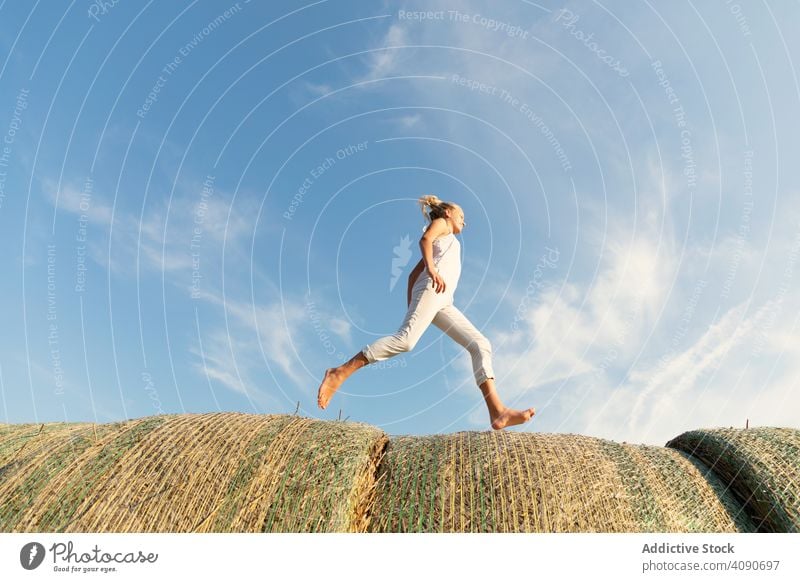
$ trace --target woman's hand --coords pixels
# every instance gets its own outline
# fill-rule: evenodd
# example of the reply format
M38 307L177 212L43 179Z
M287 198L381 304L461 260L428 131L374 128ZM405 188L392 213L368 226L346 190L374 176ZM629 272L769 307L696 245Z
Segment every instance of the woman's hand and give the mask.
M427 271L432 280L433 288L436 293L444 292L446 288L446 285L444 280L438 272L434 269L427 269Z

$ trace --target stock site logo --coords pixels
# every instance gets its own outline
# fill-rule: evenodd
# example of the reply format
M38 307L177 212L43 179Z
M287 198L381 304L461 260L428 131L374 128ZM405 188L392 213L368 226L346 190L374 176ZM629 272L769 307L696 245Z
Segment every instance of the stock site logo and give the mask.
M20 562L23 568L27 570L34 570L43 562L45 555L45 549L43 545L37 542L31 542L24 545L20 553Z

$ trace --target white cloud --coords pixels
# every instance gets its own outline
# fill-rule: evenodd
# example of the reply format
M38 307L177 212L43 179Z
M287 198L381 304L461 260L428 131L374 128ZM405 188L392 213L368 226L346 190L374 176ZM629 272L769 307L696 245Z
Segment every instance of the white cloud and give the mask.
M745 315L745 305L736 306L726 313L699 338L680 352L659 360L638 365L620 385L614 387L609 380L597 387L582 415L583 430L596 436L661 444L687 430L725 426L743 426L747 419L753 425L796 426L800 420L795 383L800 375L800 363L790 355L800 348L800 335L792 320L776 320L775 328L767 325L775 303L767 302L750 315ZM762 349L758 345L760 336L767 338Z
M263 389L265 382L258 379L263 377L263 363L253 349L253 347L240 332L228 334L224 327L214 327L210 330L201 328L202 338L190 347L189 351L195 358L192 366L197 374L207 379L210 389L214 392L214 386L218 384L234 392L243 396L269 413L284 412L287 408L285 399L276 394L269 393ZM219 401L218 395L214 393L215 402Z
M366 81L380 79L384 77L393 75L398 63L404 58L403 51L407 51L411 49L395 48L388 48L385 50L381 50L369 53L366 58L367 63L367 72L360 81ZM380 46L387 47L402 47L408 44L405 28L399 24L392 24L386 33Z
M800 351L800 336L795 319L800 302L793 292L800 280L796 224L787 219L775 224L772 244L782 260L765 264L745 250L738 265L739 294L751 293L732 307L719 295L732 254L718 248L712 253L698 245L679 251L673 228L667 222L664 228L652 201L659 199L656 188L641 191L642 224L626 227L613 222L605 232L588 233L591 246L598 248L604 243L607 248L595 281L552 282L531 303L517 333L506 329L488 332L493 342L501 396L522 405L535 405L542 413L537 420L539 430L567 431L620 440L660 444L688 429L742 424L748 418L761 424L796 426L800 420L798 397L790 382L800 374L800 359L791 356ZM772 296L755 295L756 282ZM774 374L774 365L782 359L782 373ZM651 170L650 185L657 175Z
M318 84L306 81L304 84L309 93L316 96L320 96L329 94L333 89L331 85L327 84Z
M117 207L112 220L112 208L104 200L102 192L93 190L89 205L82 203L82 192L69 184L59 189L53 180L44 180L43 187L50 202L61 210L77 216L85 214L94 229L101 229L102 238L90 231L88 238L88 254L95 262L119 275L134 276L137 254L143 268L160 272L180 272L186 276L173 281L188 289L191 285L191 271L198 261L207 282L220 265L222 243L226 244L226 252L237 254L239 259L246 260L244 251L238 246L252 235L257 208L255 200L243 196L237 197L237 206L231 211L233 196L217 187L209 189L210 195L203 197L203 184L199 182L184 182L170 202L164 198L146 209L141 219L139 213ZM109 235L113 236L110 261L108 239Z
M701 378L707 374L712 373L718 368L726 355L735 347L752 335L755 322L761 311L751 318L743 320L746 305L740 305L733 308L723 315L718 323L712 324L703 335L683 352L670 356L662 357L656 365L632 370L629 375L630 383L636 387L635 396L628 423L633 432L641 432L644 421L642 416L646 416L648 422L667 404L672 408L683 402L702 384Z
M112 216L111 207L105 204L103 200L98 198L92 187L79 189L71 185L67 185L59 189L56 182L46 178L43 182L43 189L50 204L57 208L78 216L84 215L91 224L106 226L110 225Z
M245 387L251 382L241 377L242 373L237 368L228 340L233 340L223 330L217 329L210 332L206 332L200 342L195 346L190 347L190 352L200 360L194 362L195 370L222 384L237 393L247 394L249 390Z
M350 344L352 343L351 326L350 322L340 318L332 317L328 321L331 331Z
M627 231L617 230L607 244L607 252L595 280L582 283L565 282L562 286L554 285L546 288L519 320L519 330L491 331L495 349L496 367L510 397L516 397L535 388L591 372L613 348L613 364L618 366L635 353L655 323L659 311L664 302L676 263L675 257L667 254L665 245L659 248L651 233L643 234L633 241L626 240Z
M423 125L422 120L422 116L419 114L415 114L411 115L405 115L400 117L396 120L402 127L407 129L412 127L419 128Z
M303 348L302 329L306 322L307 316L302 304L287 298L280 301L257 305L228 298L223 302L221 297L210 294L205 294L201 297L223 308L229 317L231 337L238 338L234 345L238 347L237 360L241 358L245 368L264 371L265 366L275 366L297 387L307 389L310 383L308 375L302 374L302 367L310 363L303 361ZM211 336L229 335L224 326L216 326L211 329ZM230 366L221 366L226 372L225 378L231 379ZM314 362L310 362L311 368L317 368Z

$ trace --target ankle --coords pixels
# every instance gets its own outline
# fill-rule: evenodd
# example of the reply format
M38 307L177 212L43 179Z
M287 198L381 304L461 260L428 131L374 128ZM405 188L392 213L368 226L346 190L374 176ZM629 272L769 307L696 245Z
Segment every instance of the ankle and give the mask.
M508 410L506 406L501 405L499 406L490 406L489 409L490 417L493 419L497 418L502 415Z

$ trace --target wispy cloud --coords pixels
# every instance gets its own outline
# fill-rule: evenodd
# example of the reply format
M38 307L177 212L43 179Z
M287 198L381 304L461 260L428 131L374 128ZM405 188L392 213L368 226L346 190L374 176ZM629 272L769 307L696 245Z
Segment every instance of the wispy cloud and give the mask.
M189 348L189 352L194 358L191 365L197 375L206 379L215 401L219 402L220 395L214 392L216 386L220 386L245 397L257 407L255 411L264 411L268 413L276 413L285 412L288 408L288 402L276 391L268 390L272 382L265 380L263 360L259 358L248 339L238 331L228 334L224 326L210 326L210 329L201 327L201 335Z
M377 80L394 73L400 61L407 57L403 55L403 51L409 49L397 48L386 48L386 50L381 50L369 53L366 59L366 72L359 82ZM399 24L391 24L386 32L382 42L382 47L402 47L409 43L408 41L405 27Z
M727 311L699 337L679 352L654 361L642 362L633 368L623 382L616 385L608 378L598 386L587 408L580 416L587 432L613 438L662 443L683 431L702 427L743 426L747 419L754 425L795 426L800 419L796 411L796 382L800 374L798 360L790 356L800 348L800 335L793 321L784 320L768 325L776 305L772 302L766 302L750 315L746 315L744 303Z
M689 402L692 394L702 383L702 378L707 374L713 374L719 367L724 358L736 347L752 339L755 324L767 306L750 318L744 318L746 305L742 304L733 308L723 315L719 321L711 325L703 335L682 352L659 360L655 365L640 366L629 373L630 384L636 387L634 391L635 396L629 415L628 425L634 432L641 433L644 424L651 422L658 411L674 410L676 404Z
M135 212L118 207L113 215L106 193L95 188L88 199L72 184L64 184L60 190L53 180L45 180L42 186L50 202L60 210L75 216L85 216L92 227L100 230L102 236L88 236L88 254L95 262L118 275L133 276L136 271L130 268L137 263L137 255L143 268L150 271L188 273L201 264L205 276L210 280L210 275L219 270L222 243L226 243L226 251L244 257L244 251L238 246L252 234L257 207L255 201L246 197L239 197L237 206L232 209L233 199L232 195L214 186L207 188L200 181L185 181L178 187L172 200L158 200L140 216ZM173 281L180 286L190 287L188 275ZM110 252L108 242L109 235L113 237Z
M607 230L587 226L583 233L591 248L603 249L595 277L582 280L569 281L570 272L563 281L552 280L521 314L517 329L495 329L491 333L498 347L496 359L512 398L541 386L589 373L605 358L617 367L632 358L651 333L664 306L679 264L678 250L671 229L662 225L661 212L655 202L658 188L652 187L649 196L642 195L643 221L639 224L626 224L623 220L611 217ZM508 297L519 304L523 294L518 291ZM651 172L646 183L653 186L659 177Z
M91 188L78 188L71 184L66 185L59 189L56 181L49 179L45 179L42 184L42 188L51 205L59 209L75 215L84 215L90 224L108 227L111 222L113 209L102 200L97 200L96 196Z
M315 96L321 96L329 94L334 89L330 84L320 83L304 82L305 87L309 93Z
M267 303L256 304L228 298L223 301L222 297L211 293L203 293L200 298L223 309L228 318L228 328L223 324L206 325L207 331L217 347L228 344L227 354L222 353L218 363L219 379L231 388L242 390L238 375L232 373L233 363L229 355L232 350L236 351L235 357L245 370L259 370L262 377L268 366L273 366L293 383L293 389L307 389L312 382L303 371L304 365L316 370L316 362L304 361L304 350L307 342L305 334L308 317L302 304L290 298Z
M221 329L217 328L212 331L206 331L196 345L192 345L188 351L197 358L193 364L195 370L211 379L220 383L232 391L242 394L249 394L247 386L251 384L247 374L247 368L243 371L237 368L235 357L236 350L231 349L230 343L238 343Z

